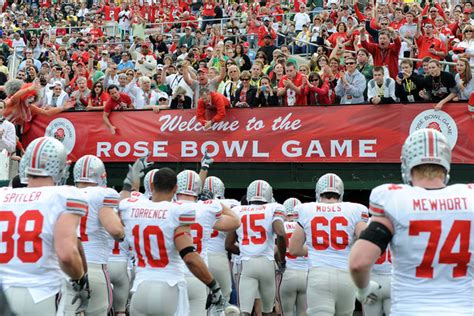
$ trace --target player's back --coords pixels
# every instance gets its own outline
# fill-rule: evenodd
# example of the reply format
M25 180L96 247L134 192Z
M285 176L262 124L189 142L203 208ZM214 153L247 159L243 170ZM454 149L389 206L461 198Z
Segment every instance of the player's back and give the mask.
M100 210L104 207L110 207L114 208L118 207L119 199L119 195L114 189L95 186L78 189L83 192L87 199L89 210L86 216L81 219L80 228L80 235L84 250L87 262L101 264L106 264L108 261L110 245L109 245L110 235L101 224L100 219Z
M225 240L227 235L225 232L221 232L214 229L211 235L211 238L208 243L208 248L209 252L222 253L226 253L225 246ZM221 199L216 201L221 202L223 205L232 209L233 207L241 205L239 204L241 203L234 199Z
M474 231L472 226L474 219L474 187L460 184L436 190L431 190L403 185L385 185L375 188L371 195L371 214L382 215L390 219L394 227L394 235L391 242L391 250L393 255L392 297L393 295L392 315L473 315L473 304L474 291L473 287L472 254L474 250Z
M270 204L254 205L238 206L233 209L241 221L241 224L237 230L241 260L245 260L257 256L264 256L272 260L274 259L274 246L273 229L272 225L275 217L284 217L283 208L282 206L276 203L268 203Z
M28 288L35 302L51 296L59 291L64 276L59 266L58 259L54 247L54 231L56 222L61 214L66 213L85 215L87 211L87 204L78 191L71 187L43 187L39 188L20 188L0 191L0 229L1 233L0 254L0 280L5 290L12 286Z
M360 222L367 222L368 218L368 212L366 207L360 204L347 202L331 203L321 203L313 202L301 204L296 206L294 211L298 213L298 220L305 232L309 258L311 267L329 267L347 270L350 248L355 239L355 235L356 225Z
M307 256L303 257L298 257L290 255L288 250L287 248L286 259L286 265L287 269L304 270L308 270L308 260ZM289 240L291 239L292 235L296 228L299 224L295 221L288 221L284 223L287 240L287 244L289 244Z
M154 280L167 282L171 287L180 281L184 281L184 264L177 251L174 244L174 236L176 228L183 224L192 224L195 220L195 212L180 208L177 203L169 202L165 201L156 203L151 201L131 198L120 202L119 208L127 230L127 237L132 248L137 261L136 264L136 275L132 290L135 291L139 284L145 280Z
M190 226L191 234L196 251L203 259L207 263L208 244L214 229L213 228L217 220L221 219L222 213L222 206L218 200L208 200L206 201L201 201L197 203L191 202L181 202L185 205L187 205L195 210L196 218L196 222Z

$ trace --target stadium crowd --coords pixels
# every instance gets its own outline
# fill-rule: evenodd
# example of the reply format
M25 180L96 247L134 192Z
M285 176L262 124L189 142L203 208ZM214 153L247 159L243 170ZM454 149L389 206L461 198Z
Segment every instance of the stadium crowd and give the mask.
M474 57L472 5L469 1L453 5L445 1L419 3L415 1L379 1L375 4L328 1L253 2L231 3L211 0L201 1L126 2L120 3L96 1L78 2L44 0L21 3L4 3L1 19L0 60L0 82L2 86L14 78L34 85L38 90L36 106L45 109L103 110L105 122L113 133L114 128L108 117L113 109L185 109L198 107L201 88L207 96L201 103L200 109L221 107L224 114L215 119L222 119L228 107L250 107L370 103L377 104L432 101L437 110L450 101L468 101L474 86L471 69ZM216 92L226 98L215 96Z

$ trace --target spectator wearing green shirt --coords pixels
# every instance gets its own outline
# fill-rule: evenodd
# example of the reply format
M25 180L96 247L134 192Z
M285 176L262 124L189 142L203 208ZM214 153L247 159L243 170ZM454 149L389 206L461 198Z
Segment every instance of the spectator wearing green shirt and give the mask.
M196 42L196 38L195 37L192 33L192 28L189 26L188 25L185 29L185 34L179 38L178 47L182 47L185 43L186 44L188 48L194 46Z

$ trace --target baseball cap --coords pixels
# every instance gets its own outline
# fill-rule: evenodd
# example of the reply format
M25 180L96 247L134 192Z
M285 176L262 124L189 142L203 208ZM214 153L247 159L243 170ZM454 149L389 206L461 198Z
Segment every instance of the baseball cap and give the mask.
M267 17L264 17L263 21L265 22L269 22L271 20Z
M148 43L144 43L140 46L143 47L150 48L150 44Z
M164 69L164 65L162 64L157 64L157 70L163 70Z
M272 39L272 36L270 34L266 34L264 37L265 40L267 38Z
M463 13L470 14L472 12L471 8L465 8L463 11Z
M208 69L206 68L199 68L197 72L200 73L198 72L202 72L206 74L208 73Z
M49 89L51 89L51 90L55 88L53 87L60 86L62 89L62 85L61 81L57 81L59 80L55 81L50 85Z

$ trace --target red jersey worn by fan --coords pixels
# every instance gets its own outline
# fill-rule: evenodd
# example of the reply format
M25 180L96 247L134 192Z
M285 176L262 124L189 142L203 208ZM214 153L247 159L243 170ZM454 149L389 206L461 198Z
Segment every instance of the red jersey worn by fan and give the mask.
M299 95L295 90L289 88L283 96L283 105L286 106L307 105L307 100L306 95L303 90ZM295 86L302 88L303 84L303 75L297 71L295 76L292 80L286 75L282 76L278 85L278 88L284 88L284 80L288 80L292 81Z

